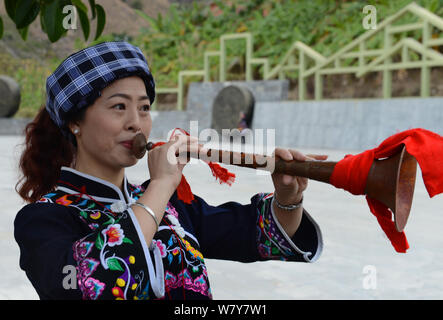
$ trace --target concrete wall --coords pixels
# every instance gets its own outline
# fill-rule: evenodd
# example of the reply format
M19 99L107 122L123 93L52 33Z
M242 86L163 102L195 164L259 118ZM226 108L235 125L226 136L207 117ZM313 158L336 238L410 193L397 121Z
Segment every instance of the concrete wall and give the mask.
M385 139L391 135L401 131L413 128L423 128L443 135L443 97L433 97L431 98L404 98L382 99L340 100L298 102L294 101L286 101L269 103L261 102L256 104L252 129L275 129L276 146L322 148L360 150L364 150L376 147Z

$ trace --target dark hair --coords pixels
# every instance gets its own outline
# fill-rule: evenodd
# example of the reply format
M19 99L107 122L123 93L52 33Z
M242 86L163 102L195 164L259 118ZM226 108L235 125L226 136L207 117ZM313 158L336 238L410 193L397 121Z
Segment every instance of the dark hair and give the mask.
M71 137L68 139L63 135L61 130L53 121L50 117L44 105L35 117L33 121L26 126L24 132L25 136L24 149L19 162L19 169L22 175L15 187L16 192L26 201L30 203L35 202L55 188L60 172L62 166L70 166L74 158L76 150L76 144L75 137L70 133ZM80 121L84 118L86 107L74 115L69 115L67 123L74 121Z

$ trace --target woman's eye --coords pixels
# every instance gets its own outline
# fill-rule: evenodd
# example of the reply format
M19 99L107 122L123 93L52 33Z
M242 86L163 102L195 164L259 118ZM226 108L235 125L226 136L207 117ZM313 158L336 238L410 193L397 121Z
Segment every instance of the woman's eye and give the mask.
M126 107L125 106L124 104L116 104L118 105L114 105L113 108L120 110L122 110Z
M150 111L150 106L149 105L145 105L141 107L141 110L144 111Z

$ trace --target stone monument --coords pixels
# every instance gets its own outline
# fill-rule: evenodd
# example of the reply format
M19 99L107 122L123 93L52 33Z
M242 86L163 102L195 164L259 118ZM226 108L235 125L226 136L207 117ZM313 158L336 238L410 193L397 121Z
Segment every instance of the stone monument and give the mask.
M9 118L13 117L19 108L20 102L20 87L18 83L12 78L4 75L0 75L0 118L4 117L5 118Z
M231 85L222 89L217 95L213 103L212 116L212 123L211 127L216 130L220 134L222 133L222 129L238 129L240 131L246 128L250 128L252 120L255 101L254 96L248 88L236 85Z

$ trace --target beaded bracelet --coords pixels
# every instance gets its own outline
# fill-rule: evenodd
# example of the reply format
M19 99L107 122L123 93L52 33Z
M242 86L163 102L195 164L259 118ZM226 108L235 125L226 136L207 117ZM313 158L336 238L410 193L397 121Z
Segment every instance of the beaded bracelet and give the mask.
M154 220L156 225L158 231L159 225L159 224L154 212L153 211L152 209L142 203L138 202L136 202L131 205L137 205L145 209L150 215Z

